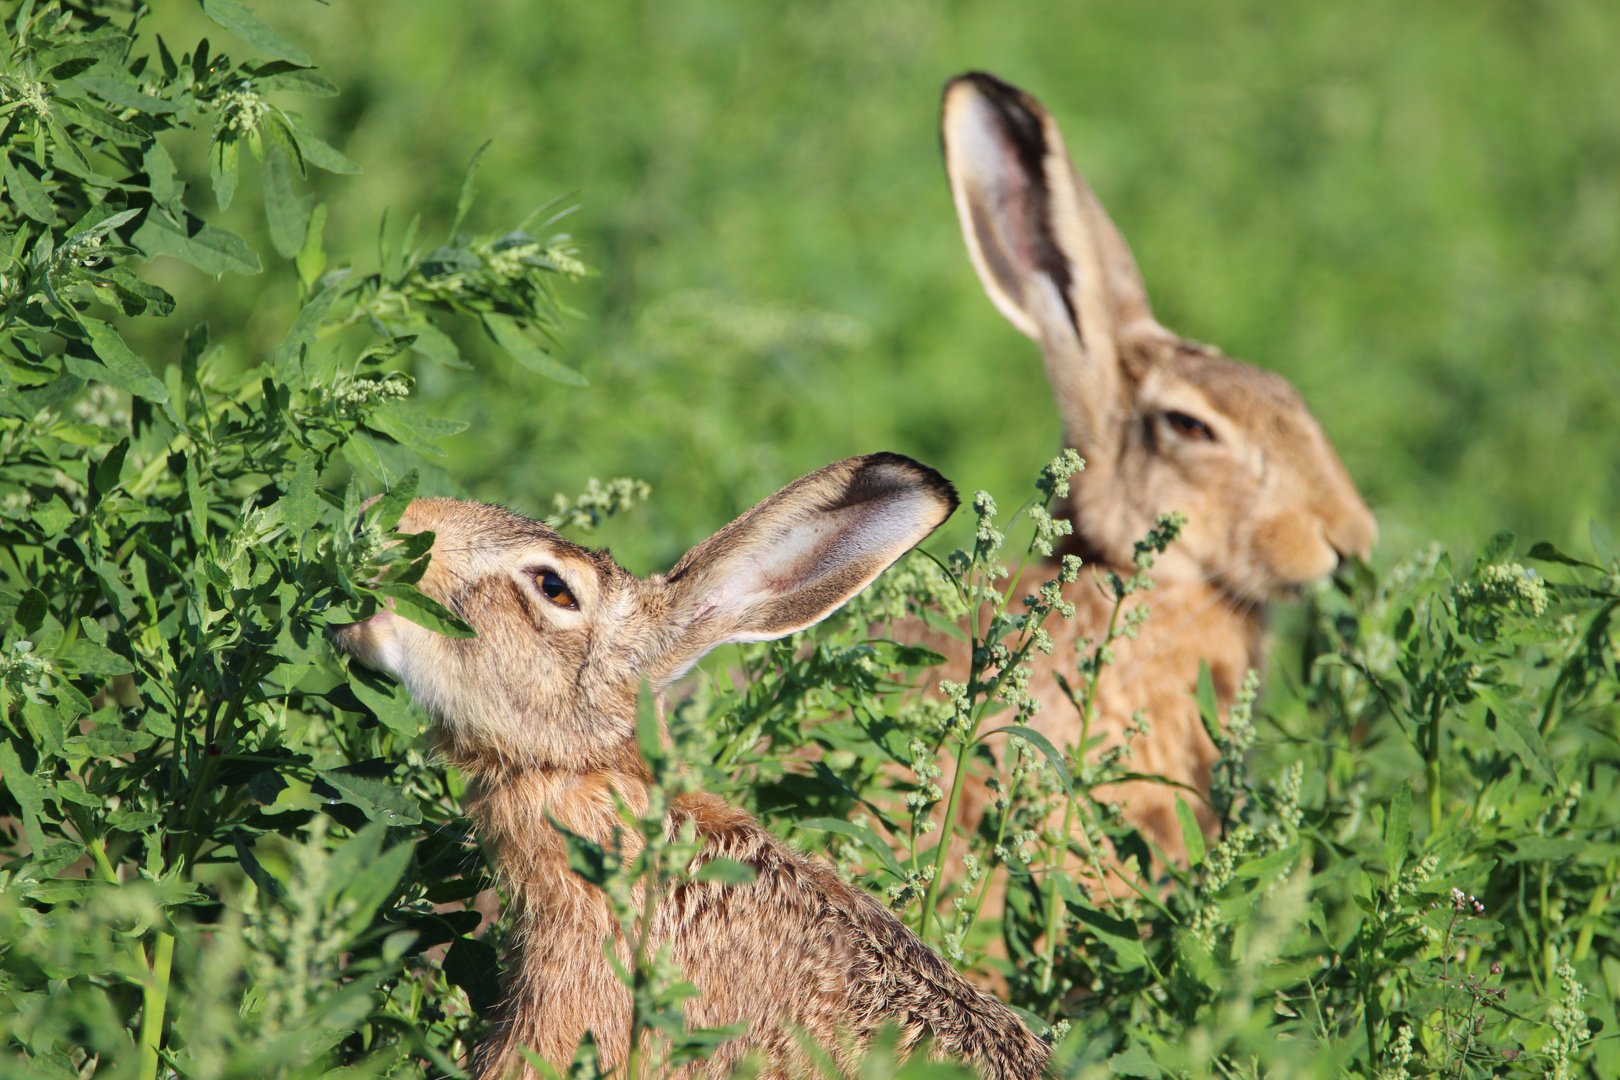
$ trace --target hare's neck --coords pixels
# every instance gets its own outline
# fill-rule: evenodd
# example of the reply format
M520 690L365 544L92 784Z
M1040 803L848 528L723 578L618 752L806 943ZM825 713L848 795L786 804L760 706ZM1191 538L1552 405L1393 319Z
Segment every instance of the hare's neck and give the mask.
M552 824L608 848L633 839L634 830L622 829L621 805L638 815L645 812L648 800L647 776L638 754L631 754L621 766L584 772L546 767L500 767L471 771L465 807L477 826L509 888L529 900L543 900L549 894L578 880L569 870L565 838Z

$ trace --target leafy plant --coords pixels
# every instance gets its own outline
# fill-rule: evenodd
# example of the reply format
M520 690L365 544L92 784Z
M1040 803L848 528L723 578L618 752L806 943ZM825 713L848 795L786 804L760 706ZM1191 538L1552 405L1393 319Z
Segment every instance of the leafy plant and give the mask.
M471 631L416 589L432 537L384 543L419 483L409 464L465 424L422 416L407 405L414 380L395 365L406 349L465 366L428 314L473 315L528 366L578 381L522 329L557 330L555 279L583 274L567 239L458 234L471 202L471 169L447 246L390 257L369 277L325 268L322 207L290 192L307 165L345 172L356 168L276 102L282 93L336 93L301 52L239 4L209 1L208 15L273 61L234 64L203 41L179 56L138 36L140 7L8 4L0 136L8 198L0 209L5 264L0 312L0 719L0 812L11 816L0 885L3 961L0 1036L24 1076L305 1075L363 1062L370 1070L455 1072L476 1013L493 994L493 947L473 935L483 919L465 904L489 883L456 804L457 777L425 766L422 718L390 684L344 671L323 639L327 624L362 617L380 602L443 633ZM199 326L155 370L123 341L119 319L169 315L174 299L140 277L140 258L179 257L209 272L260 272L260 255L191 211L164 141L182 129L211 133L214 195L222 208L235 197L241 145L263 160L261 187L273 242L306 298L274 353L244 371L228 370ZM361 521L361 490L350 470L382 478L389 490Z
M458 320L527 370L577 386L582 377L546 351L560 332L559 283L585 272L567 235L464 234L474 196L469 167L441 246L383 236L370 273L328 265L324 206L293 187L308 169L353 170L282 98L335 92L300 49L235 1L206 0L205 14L268 61L233 62L202 41L180 54L145 38L134 5L8 3L0 111L5 198L0 211L0 817L0 1035L10 1076L456 1075L494 998L500 927L484 930L492 877L457 805L462 783L424 748L424 719L393 686L334 658L323 632L382 603L444 634L470 631L417 590L432 538L389 535L411 496L443 482L429 460L460 423L413 410L414 371L460 380L482 360ZM646 899L684 874L693 838L665 836L660 801L696 782L745 804L789 841L814 848L890 903L953 962L993 977L1054 1043L1060 1076L1450 1077L1616 1075L1620 944L1614 933L1620 855L1620 660L1611 623L1620 598L1620 553L1598 524L1587 557L1498 537L1466 565L1432 548L1378 576L1364 567L1310 596L1297 666L1277 664L1264 699L1252 678L1224 718L1207 683L1195 696L1220 753L1210 802L1221 831L1206 839L1183 801L1189 863L1151 875L1148 846L1096 792L1128 775L1129 745L1092 758L1032 731L1028 659L1068 611L1058 588L1088 568L1044 561L1063 526L1047 512L1080 462L1065 454L1041 472L1034 495L1005 519L987 493L976 497L971 550L908 559L832 620L787 642L741 647L676 697L667 747L644 709L642 744L656 781L648 813L628 816L621 850L574 844L578 869L613 898L626 942L645 940ZM202 327L175 336L161 364L134 352L130 327L176 308L141 262L165 254L213 273L282 273L301 302L270 354L233 369ZM650 1048L636 1066L663 1073L702 1056L728 1032L686 1032L681 1005L693 992L665 957L637 948L622 971ZM1150 564L1177 536L1173 517L1142 539L1137 576L1103 581L1118 603L1104 637L1064 660L1072 707L1089 717L1115 641L1152 614ZM257 159L271 260L197 210L167 143L206 137L214 206L232 204L246 183L242 149ZM963 684L917 686L938 655L882 636L900 618L966 636L973 663ZM646 497L645 485L620 479L555 503L556 526L583 531ZM971 771L996 792L978 832L952 841L954 809ZM960 1075L960 1067L917 1058L901 1066L880 1039L866 1075ZM1025 602L1000 583L1051 578ZM568 1073L595 1075L589 1040ZM362 515L364 487L383 495Z

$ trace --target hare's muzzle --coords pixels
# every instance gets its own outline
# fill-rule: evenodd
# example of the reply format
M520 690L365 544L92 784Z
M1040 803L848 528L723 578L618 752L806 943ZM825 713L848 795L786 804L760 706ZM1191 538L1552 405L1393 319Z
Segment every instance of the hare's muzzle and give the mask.
M331 639L336 647L364 665L399 679L402 657L402 646L398 632L398 616L386 608L380 608L374 614L357 622L333 626L330 630Z

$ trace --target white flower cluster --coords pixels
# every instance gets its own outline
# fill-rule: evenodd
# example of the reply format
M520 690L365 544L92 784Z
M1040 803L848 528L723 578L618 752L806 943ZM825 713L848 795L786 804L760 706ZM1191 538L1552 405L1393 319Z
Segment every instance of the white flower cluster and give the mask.
M71 406L74 416L83 423L115 428L120 428L129 423L130 411L122 407L119 392L102 383L92 383L85 394Z
M1225 728L1226 748L1232 755L1243 755L1253 744L1256 734L1253 722L1253 705L1257 697L1260 685L1260 676L1258 670L1251 668L1246 671L1243 681L1235 695L1228 714L1228 720Z
M594 476L587 481L585 490L571 500L561 493L555 495L553 501L553 515L544 522L553 529L576 528L586 532L594 529L605 519L613 516L650 497L651 489L645 481L626 477L614 478L604 485Z
M250 82L244 79L239 86L221 92L217 100L219 115L217 131L229 131L241 135L254 131L271 107L254 90Z
M1588 992L1577 980L1576 972L1568 960L1562 960L1555 971L1561 983L1562 1001L1550 1009L1548 1018L1556 1037L1544 1048L1549 1058L1549 1067L1546 1074L1549 1080L1569 1080L1573 1076L1571 1057L1580 1046L1592 1037L1582 1003Z
M1570 783L1558 806L1552 810L1545 831L1550 834L1562 828L1569 822L1578 806L1583 793L1583 785L1577 780Z
M344 381L331 388L328 399L340 414L352 416L370 407L406 399L411 391L411 379L402 373L392 372L380 378L365 378Z
M1540 616L1545 612L1549 599L1546 583L1535 571L1515 563L1487 565L1480 569L1478 582L1468 582L1456 587L1453 594L1459 608L1477 605L1516 606L1527 608L1532 616Z
M1395 1039L1386 1050L1388 1064L1379 1073L1378 1080L1409 1080L1407 1066L1411 1060L1413 1053L1412 1041L1414 1032L1409 1025L1402 1025L1398 1031Z
M935 782L943 773L928 746L921 739L912 739L908 747L912 760L912 769L918 783L918 790L908 793L906 799L908 807L919 814L943 798L943 791ZM932 824L930 820L925 826Z
M1189 933L1206 951L1213 951L1221 924L1219 903L1212 898L1234 878L1240 856L1254 838L1254 832L1246 825L1238 824L1230 834L1207 854L1204 864L1204 875L1200 891L1206 899L1194 914Z
M41 695L53 688L53 666L49 658L43 657L33 652L33 643L25 639L13 643L10 654L0 653L0 679L9 688L20 693L28 700L36 704L43 704Z

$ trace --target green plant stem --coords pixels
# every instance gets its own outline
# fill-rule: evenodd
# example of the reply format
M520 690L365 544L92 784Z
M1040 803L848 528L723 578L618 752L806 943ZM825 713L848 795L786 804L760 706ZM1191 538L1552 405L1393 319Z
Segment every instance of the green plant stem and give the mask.
M961 752L958 758L941 831L941 837L936 849L932 875L925 894L917 933L926 943L929 925L937 900L945 862L949 848L966 771L966 755L974 740L970 737L961 741Z
M166 1003L175 939L170 933L158 932L150 974L143 996L143 1014L140 1038L141 1058L139 1080L156 1080L159 1066Z
M143 989L139 1080L156 1080L175 940L172 934L159 932L150 966L143 946L138 940L130 942L131 955L146 977ZM116 886L122 883L108 857L102 837L91 839L88 845L99 871L108 883Z
M1047 911L1043 952L1043 966L1039 990L1042 995L1050 992L1054 979L1055 953L1057 936L1061 926L1062 906L1058 888L1058 876L1063 873L1061 853L1066 852L1068 838L1071 831L1075 801L1070 797L1066 802L1065 815L1061 835L1058 861L1048 868Z
M1104 652L1115 638L1117 621L1125 599L1125 593L1117 593L1103 640L1097 645L1093 658L1093 668L1089 678L1081 710L1082 728L1078 751L1083 761L1089 745L1089 731L1095 715L1096 703L1103 663Z
M979 890L978 896L970 913L966 928L962 932L962 939L965 940L976 924L990 887L993 874L993 867L987 865L984 872L984 881ZM1006 801L1001 813L992 853L1004 843L1007 824L1011 814L1012 803L1022 783L1022 775L1006 792Z
M1595 890L1588 904L1582 926L1579 932L1572 956L1573 961L1577 963L1585 959L1590 950L1595 927L1613 892L1617 866L1616 859L1610 859L1606 866L1603 886Z
M1430 824L1431 834L1438 834L1442 812L1440 761L1440 734L1443 694L1437 689L1430 712L1425 772L1427 780Z

